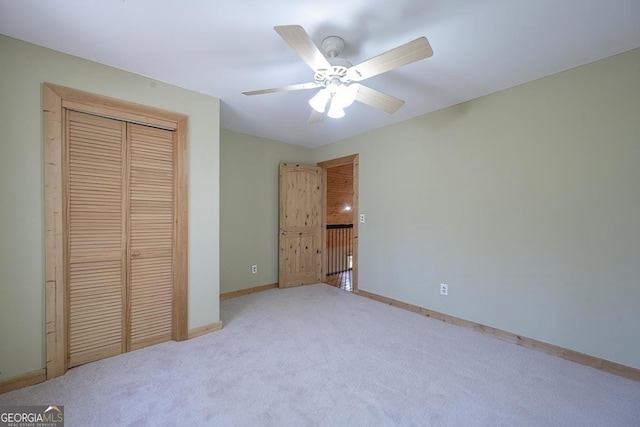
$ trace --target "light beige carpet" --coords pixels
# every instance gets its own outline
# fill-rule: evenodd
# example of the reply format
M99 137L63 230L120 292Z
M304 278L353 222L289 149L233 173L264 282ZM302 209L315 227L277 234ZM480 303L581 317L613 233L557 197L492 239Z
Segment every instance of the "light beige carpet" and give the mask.
M222 302L221 311L225 327L221 331L182 343L170 342L75 368L61 378L0 396L0 405L37 404L65 404L66 426L314 426L640 426L640 384L419 315L417 315L321 284L285 290L275 289Z

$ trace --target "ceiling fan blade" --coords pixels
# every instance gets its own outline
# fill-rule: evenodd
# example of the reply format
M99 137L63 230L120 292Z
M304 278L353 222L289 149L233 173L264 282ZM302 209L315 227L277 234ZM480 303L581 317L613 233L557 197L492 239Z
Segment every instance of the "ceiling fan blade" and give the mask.
M354 66L348 69L346 77L353 81L360 81L384 73L401 66L429 57L433 55L433 51L426 37L422 37L397 47Z
M310 67L312 70L316 71L320 69L329 69L330 65L326 58L313 42L305 30L300 25L287 25L285 26L275 26L274 29Z
M323 122L324 118L324 113L321 113L313 109L308 120L309 125L310 124L315 124Z
M305 83L289 85L280 87L253 91L242 92L242 94L247 95L256 95L270 93L290 91L297 90L317 88L321 86L314 82Z
M404 101L368 87L357 83L354 83L349 86L356 86L358 89L356 100L367 105L380 109L390 114L395 113L404 103Z

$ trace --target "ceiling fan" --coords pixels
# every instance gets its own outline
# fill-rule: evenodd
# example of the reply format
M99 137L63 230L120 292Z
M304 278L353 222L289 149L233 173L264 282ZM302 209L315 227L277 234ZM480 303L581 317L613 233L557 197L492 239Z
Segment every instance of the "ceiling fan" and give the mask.
M296 84L275 88L243 92L244 95L255 95L296 90L322 88L308 102L313 109L308 123L317 123L322 121L325 113L332 118L340 118L345 116L344 108L357 101L393 114L404 104L402 100L363 85L358 82L433 55L432 49L426 37L421 37L358 64L354 65L339 56L344 46L344 40L337 36L329 36L322 41L320 51L305 30L299 25L274 26L275 31L284 39L315 73L313 82Z

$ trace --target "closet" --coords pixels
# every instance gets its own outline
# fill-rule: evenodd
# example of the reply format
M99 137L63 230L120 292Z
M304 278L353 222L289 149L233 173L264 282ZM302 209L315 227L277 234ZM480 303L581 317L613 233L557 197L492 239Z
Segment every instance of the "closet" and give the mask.
M63 200L65 236L65 253L67 368L172 339L174 263L174 221L176 213L175 188L176 135L175 131L65 109L63 156Z

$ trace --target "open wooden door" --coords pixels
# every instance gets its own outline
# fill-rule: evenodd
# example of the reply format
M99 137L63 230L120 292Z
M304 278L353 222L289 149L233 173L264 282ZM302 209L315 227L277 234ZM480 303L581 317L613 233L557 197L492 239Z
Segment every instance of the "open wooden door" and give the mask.
M324 169L315 166L283 163L280 166L280 211L279 220L280 224L279 253L279 287L283 288L308 284L320 283L323 279L323 259L322 255L324 228L323 199L324 195L323 180Z

